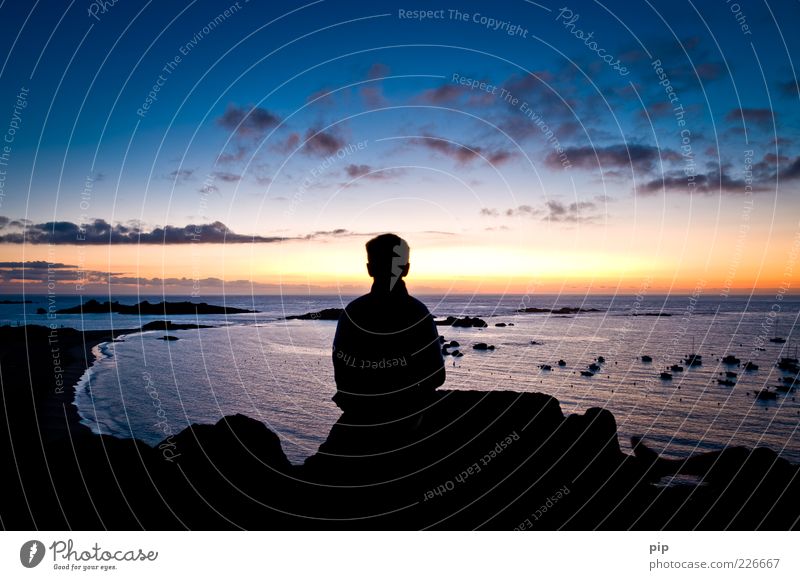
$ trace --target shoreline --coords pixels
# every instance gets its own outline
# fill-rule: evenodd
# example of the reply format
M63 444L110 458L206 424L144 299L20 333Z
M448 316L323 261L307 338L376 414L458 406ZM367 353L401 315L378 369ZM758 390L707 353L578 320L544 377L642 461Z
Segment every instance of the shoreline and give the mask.
M616 419L609 410L593 407L580 414L565 415L558 400L541 392L440 390L417 433L363 424L342 415L316 454L297 467L288 461L277 435L259 421L240 414L223 417L215 424L193 424L153 447L138 440L95 434L82 422L74 402L79 379L93 363L93 348L139 329L82 332L64 327L51 336L47 326L0 327L0 367L3 391L0 436L0 458L17 469L0 501L0 520L6 529L498 529L793 529L800 524L800 469L766 448L731 447L670 461L637 441L631 454L620 449ZM529 515L559 488L570 489L554 510L532 521ZM699 483L663 487L662 479L675 476ZM57 348L59 373L54 370L52 346Z
M95 361L93 349L100 344L112 341L123 334L138 333L139 329L90 330L82 331L68 327L52 329L44 325L28 325L16 327L0 327L0 338L3 342L3 363L12 358L18 361L32 358L35 352L44 360L40 362L32 360L29 368L3 364L3 382L8 385L28 384L32 386L31 393L37 404L38 427L43 439L49 441L69 437L80 431L92 432L90 428L83 424L75 402L76 390L83 376Z

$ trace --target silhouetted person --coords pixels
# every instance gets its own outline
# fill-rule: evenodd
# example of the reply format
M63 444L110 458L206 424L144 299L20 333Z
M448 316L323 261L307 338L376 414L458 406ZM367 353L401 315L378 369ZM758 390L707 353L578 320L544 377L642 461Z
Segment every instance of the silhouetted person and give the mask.
M435 389L445 382L445 372L439 336L431 314L423 303L409 295L403 279L409 272L409 248L406 242L394 234L383 234L366 243L368 259L367 270L374 280L370 293L356 299L346 307L338 323L332 354L337 392L333 400L348 416L369 422L393 421L413 417L431 401Z

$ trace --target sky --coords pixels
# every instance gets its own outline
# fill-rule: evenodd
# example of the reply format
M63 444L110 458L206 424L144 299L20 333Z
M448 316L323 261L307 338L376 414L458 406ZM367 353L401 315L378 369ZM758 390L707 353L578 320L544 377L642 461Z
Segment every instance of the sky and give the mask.
M0 292L92 294L357 293L369 287L363 246L371 236L392 230L411 245L410 288L419 293L637 293L643 288L660 292L773 293L793 286L800 270L800 116L798 2L584 1L416 3L372 2L95 2L2 2L0 14Z

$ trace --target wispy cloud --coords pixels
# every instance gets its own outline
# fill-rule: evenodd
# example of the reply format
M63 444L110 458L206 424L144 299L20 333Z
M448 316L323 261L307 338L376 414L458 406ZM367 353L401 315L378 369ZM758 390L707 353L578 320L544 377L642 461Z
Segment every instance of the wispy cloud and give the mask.
M505 217L525 217L539 219L543 221L569 223L594 223L603 217L596 202L590 201L582 201L566 203L555 200L548 200L539 207L535 207L531 205L521 205L503 210L495 208L482 208L479 212L481 216L494 218Z
M194 243L209 244L232 243L268 243L284 241L283 237L237 234L220 221L204 224L191 224L184 226L170 226L147 228L141 225L111 224L102 219L96 219L86 224L79 224L67 221L47 222L35 224L15 225L9 220L5 226L0 227L0 243L17 244L111 245L124 244L185 244Z
M658 148L653 146L636 144L618 144L602 147L570 147L564 149L564 154L570 161L573 167L589 170L599 170L632 168L641 172L649 172L653 170L659 160L676 161L680 160L680 155L671 150ZM562 165L561 155L552 151L546 158L545 162L550 168L560 169Z
M768 128L772 126L773 122L777 120L777 113L771 109L767 108L735 108L727 113L725 120L729 122L742 122L746 125L755 125L764 128Z
M386 169L376 168L370 165L364 164L350 164L345 167L346 176L352 179L362 178L376 180L383 180L400 176L405 172L402 168L392 168Z
M503 149L489 149L479 146L469 146L460 144L441 138L429 135L421 137L416 137L410 140L410 143L422 146L432 151L446 156L454 160L460 164L467 164L485 158L490 164L497 165L507 162L516 156L513 152Z

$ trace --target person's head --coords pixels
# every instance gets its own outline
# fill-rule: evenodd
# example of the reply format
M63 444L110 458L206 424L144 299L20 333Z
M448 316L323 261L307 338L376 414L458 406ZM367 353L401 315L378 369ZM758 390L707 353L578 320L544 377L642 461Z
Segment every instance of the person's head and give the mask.
M368 259L367 268L369 275L380 283L387 282L390 291L397 281L407 275L410 267L409 258L410 249L406 241L394 234L386 233L369 240L366 245Z

